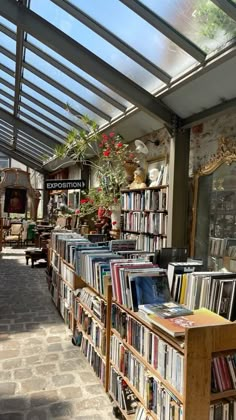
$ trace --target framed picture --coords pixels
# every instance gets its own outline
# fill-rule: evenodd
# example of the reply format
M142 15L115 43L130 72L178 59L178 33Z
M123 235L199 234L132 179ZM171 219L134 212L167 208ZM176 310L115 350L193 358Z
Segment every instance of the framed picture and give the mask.
M155 186L164 185L168 184L168 161L166 156L163 156L159 158L159 159L147 162L148 165L147 170L147 182L148 186L155 187Z
M24 214L26 210L27 198L27 189L7 188L6 187L5 192L4 212L9 213L19 213Z

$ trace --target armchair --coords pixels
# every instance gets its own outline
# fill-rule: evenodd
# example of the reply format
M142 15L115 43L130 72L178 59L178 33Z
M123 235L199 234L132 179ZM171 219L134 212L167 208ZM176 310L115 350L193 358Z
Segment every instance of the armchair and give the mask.
M16 243L19 245L21 244L22 238L22 234L23 228L21 223L14 223L16 224L12 224L9 230L4 238L4 243Z

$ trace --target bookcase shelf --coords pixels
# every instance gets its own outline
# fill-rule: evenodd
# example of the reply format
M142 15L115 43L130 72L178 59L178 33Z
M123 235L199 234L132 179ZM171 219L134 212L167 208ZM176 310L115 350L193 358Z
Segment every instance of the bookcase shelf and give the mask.
M88 315L92 317L97 326L105 331L106 335L105 355L103 346L102 353L93 341L91 336L85 332L81 324L74 317L76 315L71 307L67 315L72 318L73 325L83 334L85 344L91 346L99 362L99 367L102 371L101 381L114 402L126 419L134 420L134 415L129 415L121 408L109 386L111 382L111 373L120 375L145 409L148 415L157 420L158 416L146 406L148 399L143 397L143 391L138 382L136 383L142 393L142 396L132 383L135 383L129 371L121 367L122 371L132 379L130 380L120 372L117 366L117 360L114 365L111 357L114 343L121 343L127 353L128 358L136 359L141 367L141 372L145 372L145 380L151 376L156 383L160 383L166 393L176 399L176 404L180 403L183 410L180 420L209 420L210 406L217 401L236 396L236 390L232 389L224 392L211 393L211 372L212 358L223 354L227 355L236 351L236 323L229 323L222 325L202 327L193 327L186 329L185 337L175 338L158 328L152 325L138 313L132 311L112 299L112 285L107 286L106 298L79 276L75 272L71 267L67 267L73 272L74 280L79 287L86 287L99 298L106 302L106 328L90 307L78 297L74 298ZM156 368L156 364L150 365L151 358L144 351L141 355L130 343L130 336L127 336L128 342L113 326L111 329L112 317L112 305L116 305L119 309L161 340L179 353L181 359L184 363L183 370L183 392L179 392L172 383L164 377ZM59 288L53 297L56 305L60 292L60 281L73 290L71 284L58 273L60 254L56 263L55 277L51 280L52 288ZM81 344L82 352L88 357L84 349ZM50 275L46 276L50 283Z
M144 364L148 371L154 375L165 387L167 389L175 395L182 404L183 402L183 397L175 388L170 385L170 383L161 376L156 369L155 369L142 357L136 349L126 342L126 340L122 339L120 335L116 330L112 328L111 332L118 337L118 338L131 353L135 356L137 360ZM144 406L141 396L140 402L141 401Z

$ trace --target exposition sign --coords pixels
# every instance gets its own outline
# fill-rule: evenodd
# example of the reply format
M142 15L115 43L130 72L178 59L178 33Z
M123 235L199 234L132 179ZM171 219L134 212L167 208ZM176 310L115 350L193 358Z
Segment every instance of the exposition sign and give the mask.
M71 180L65 179L57 180L51 179L53 180L46 180L45 183L45 189L48 190L60 190L79 189L84 189L86 185L85 181L80 179L81 180Z

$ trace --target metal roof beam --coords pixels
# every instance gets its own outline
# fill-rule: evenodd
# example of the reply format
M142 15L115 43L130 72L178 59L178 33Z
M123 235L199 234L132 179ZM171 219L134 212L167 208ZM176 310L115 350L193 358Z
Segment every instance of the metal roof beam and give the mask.
M24 112L25 111L20 110L18 114L30 121L46 130L48 132L55 136L56 138L60 138L62 141L65 140L65 137L56 131L49 127L47 125Z
M33 147L29 145L24 143L23 141L18 138L17 141L17 145L16 149L21 149L25 152L31 153L30 154L30 155L43 164L43 155L46 154L42 151L40 152L38 151L37 153Z
M157 66L136 50L126 43L121 39L92 18L79 8L63 0L52 0L53 4L54 3L78 20L119 50L146 70L155 76L166 84L169 84L171 77L169 74L159 67Z
M156 14L154 13L147 7L136 0L120 0L121 4L122 3L132 10L138 15L145 20L156 29L168 38L186 52L198 61L201 62L205 61L206 55L203 50L202 50L183 35L179 32L166 21Z
M23 68L22 67L23 59L23 55L24 45L23 47L24 33L24 32L22 28L23 27L17 26L16 39L16 55L15 76L15 88L14 109L14 116L18 118L19 104L20 100L20 96L21 80ZM16 146L17 138L17 127L14 126L14 135L13 148L17 147ZM27 3L27 0L18 0L19 7L25 7Z
M24 62L23 67L31 72L46 82L62 92L85 107L89 109L94 113L102 118L106 121L110 121L111 117L105 113L94 106L89 102L84 99L65 87L36 68L28 63ZM8 50L3 47L0 47L0 51L6 55L12 60L15 60L15 55Z
M21 97L23 97L27 99L39 107L45 110L50 114L54 115L56 117L60 120L63 121L70 126L69 128L67 128L63 127L64 132L65 131L70 129L71 127L70 120L67 119L62 115L52 109L46 105L42 102L36 99L32 96L28 94L23 91L21 91ZM0 79L0 83L4 84L6 86L10 89L15 88L10 83L1 78ZM52 120L51 119L51 123L55 124L56 123ZM79 129L79 128L75 123L75 127ZM22 106L24 106L22 103L21 101Z
M82 77L54 58L53 58L48 54L39 49L29 42L25 41L24 43L25 47L49 63L80 84L101 98L105 101L121 111L124 112L126 111L126 107L113 98Z
M18 132L18 137L24 139L22 140L28 141L34 145L35 145L43 150L53 154L54 153L54 149L49 147L49 146L44 145L37 140L38 139L33 138L20 130Z
M51 57L51 56L29 42L25 40L23 45L31 51L52 65L66 74L74 80L95 94L100 97L105 101L109 103L116 108L124 112L126 111L126 107L87 80L80 76L69 68L56 59ZM0 23L0 30L14 40L16 40L16 34L4 25Z
M211 0L215 5L221 9L231 18L236 21L236 5L233 1L229 0Z
M18 129L27 133L31 136L34 137L39 140L42 144L49 145L49 146L55 148L58 144L62 143L58 141L49 136L46 135L36 128L18 118L15 118L13 115L6 111L0 108L0 118L1 118L7 122L7 123L12 125L12 126L16 125Z
M30 146L28 147L36 148L38 151L39 152L43 154L50 154L52 157L53 155L54 154L52 150L47 150L49 149L44 148L37 143L38 142L33 142L23 136L18 132L18 142L20 142L20 141L27 145L27 147Z
M3 143L1 140L1 135L0 137L0 150L7 155L14 159L31 168L34 169L39 172L44 173L45 173L40 163L41 162L37 162L32 158L26 155L23 156L22 153L20 153L8 147L8 145Z
M186 128L190 127L199 123L204 120L223 112L227 111L228 110L236 109L236 98L233 98L233 99L223 102L222 103L217 105L198 113L184 119L182 121L181 127Z
M21 25L24 30L54 50L80 68L137 106L156 118L160 119L168 125L172 125L173 112L159 100L152 95L140 86L121 73L64 33L30 10L20 8L14 0L9 0L6 2L0 2L0 13L7 19L17 25Z

